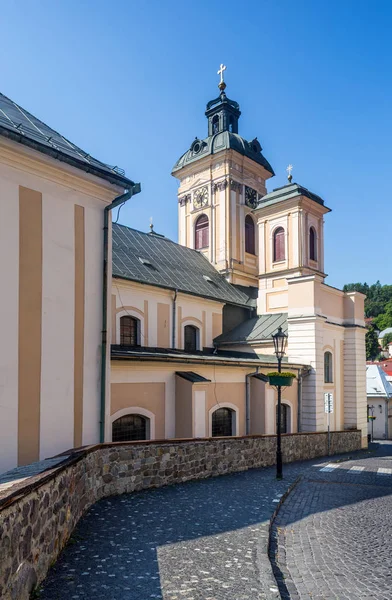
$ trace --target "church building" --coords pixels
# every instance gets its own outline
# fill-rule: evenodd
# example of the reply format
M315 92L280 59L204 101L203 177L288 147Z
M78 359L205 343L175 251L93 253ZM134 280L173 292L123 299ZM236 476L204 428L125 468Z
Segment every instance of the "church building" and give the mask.
M282 390L282 432L326 431L325 397L334 403L329 425L334 430L360 428L364 446L367 440L365 358L364 297L356 292L346 293L325 284L323 218L329 211L322 198L290 179L288 184L269 193L265 183L275 175L256 137L249 141L240 136L240 106L227 97L222 65L218 97L206 104L206 136L194 139L171 171L179 181L178 204L179 244L152 230L148 234L112 222L110 211L140 192L140 187L120 169L97 160L5 96L0 94L0 272L2 280L0 366L0 472L65 452L74 447L107 441L275 434L277 393L269 384L267 374L277 369L272 337L280 327L289 336L283 369L296 375L293 385Z
M324 259L324 215L330 212L323 199L302 185L293 182L290 171L288 184L269 193L265 184L274 174L257 138L248 141L239 134L240 108L238 103L227 98L222 66L218 97L206 104L207 137L194 139L189 148L175 164L171 174L179 180L178 199L179 244L153 231L143 233L121 225L113 225L113 252L111 384L110 400L106 406L106 440L179 438L276 433L277 392L268 382L267 373L277 369L272 336L279 327L289 336L284 369L296 374L295 384L282 390L283 433L326 430L325 395L329 394L334 411L329 415L331 430L360 428L364 446L367 438L365 357L364 297L358 292L346 293L325 284Z

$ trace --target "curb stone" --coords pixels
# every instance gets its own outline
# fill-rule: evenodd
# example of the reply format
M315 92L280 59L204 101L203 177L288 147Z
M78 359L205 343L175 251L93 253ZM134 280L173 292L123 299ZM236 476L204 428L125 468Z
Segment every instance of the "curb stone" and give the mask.
M267 600L274 600L278 599L289 600L291 597L289 592L285 584L283 575L276 561L276 555L278 547L278 533L274 525L275 520L279 512L281 507L287 498L300 482L304 478L301 474L288 488L281 498L270 518L268 542L268 547L267 552L274 580L274 587L276 588L276 592L270 588L269 595L267 595Z

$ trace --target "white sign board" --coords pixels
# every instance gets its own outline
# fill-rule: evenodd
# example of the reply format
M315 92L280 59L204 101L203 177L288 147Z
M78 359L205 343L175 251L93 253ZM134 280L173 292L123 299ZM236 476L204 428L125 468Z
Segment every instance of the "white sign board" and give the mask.
M334 412L333 405L333 394L331 393L325 393L324 395L324 399L325 413L332 413Z

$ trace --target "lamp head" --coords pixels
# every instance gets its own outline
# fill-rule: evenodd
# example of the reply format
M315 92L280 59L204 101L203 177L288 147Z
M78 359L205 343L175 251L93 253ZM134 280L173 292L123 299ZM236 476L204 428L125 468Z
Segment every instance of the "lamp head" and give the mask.
M283 358L285 354L287 344L287 340L288 336L282 331L282 327L280 326L277 331L272 337L274 342L274 346L275 354L278 360Z

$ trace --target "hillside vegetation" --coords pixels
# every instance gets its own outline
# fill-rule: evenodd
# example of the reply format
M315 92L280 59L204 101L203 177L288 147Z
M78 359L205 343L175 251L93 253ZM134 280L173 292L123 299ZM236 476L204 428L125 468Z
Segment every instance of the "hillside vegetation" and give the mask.
M378 344L377 337L377 331L381 331L392 326L392 285L382 285L378 280L375 284L369 285L366 283L354 283L346 284L343 289L347 292L352 291L357 291L366 295L365 306L365 316L373 319L366 335L366 356L367 360L373 360L379 356L381 350ZM384 338L384 345L390 340L391 336L389 335Z

